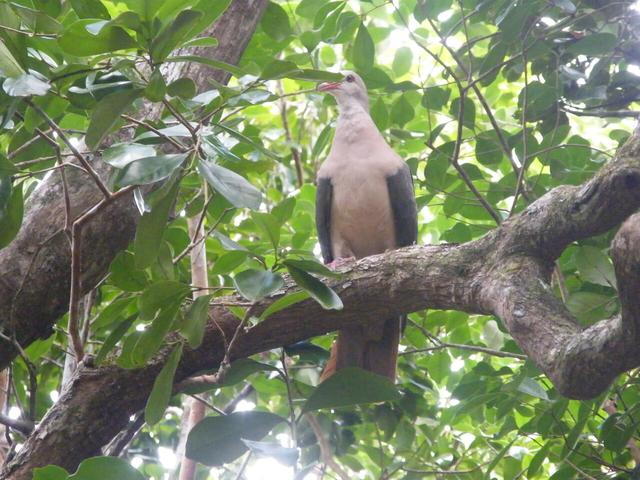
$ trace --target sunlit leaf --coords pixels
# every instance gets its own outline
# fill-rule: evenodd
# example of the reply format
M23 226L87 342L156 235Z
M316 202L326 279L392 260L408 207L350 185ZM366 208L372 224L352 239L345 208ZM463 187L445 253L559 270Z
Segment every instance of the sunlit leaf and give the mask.
M225 416L206 417L191 430L188 437L186 447L186 456L192 459L209 466L221 465L233 461L248 450L242 439L255 440L260 440L274 427L286 419L270 413L257 411L248 411L246 412L235 412Z

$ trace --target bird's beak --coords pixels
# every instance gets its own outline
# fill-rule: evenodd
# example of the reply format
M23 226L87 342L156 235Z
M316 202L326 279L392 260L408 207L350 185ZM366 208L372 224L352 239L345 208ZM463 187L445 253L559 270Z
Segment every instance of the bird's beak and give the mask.
M329 91L338 89L340 87L341 83L342 82L325 82L327 83L322 83L318 85L317 90L321 92Z

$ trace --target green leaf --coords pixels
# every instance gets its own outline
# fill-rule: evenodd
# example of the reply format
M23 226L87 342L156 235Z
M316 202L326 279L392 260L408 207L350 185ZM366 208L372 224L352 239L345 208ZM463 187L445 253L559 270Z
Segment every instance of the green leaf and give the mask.
M241 439L257 440L261 439L278 424L286 420L281 417L267 412L253 411L235 412L225 416L211 416L207 417L197 424L189 433L186 445L186 457L209 466L216 466L231 462L246 452L247 448Z
M577 268L582 279L589 282L600 285L615 288L617 287L617 283L614 268L608 256L603 253L600 249L590 246L580 246L577 250L574 256L574 260Z
M399 77L409 72L411 68L412 64L413 57L412 50L408 47L400 47L396 52L393 60L392 67L394 74Z
M263 69L261 75L261 79L276 79L280 78L287 77L295 73L299 73L300 71L295 63L288 61L277 60L273 60L266 65Z
M113 349L118 342L126 333L133 324L136 319L136 315L132 315L125 319L114 329L111 332L104 342L95 358L96 365L100 365L105 361L106 357Z
M120 318L128 315L127 311L128 307L133 305L138 300L134 297L127 297L123 298L118 298L114 300L105 307L92 322L92 327L101 328L109 325L115 322Z
M16 77L6 79L3 84L3 89L9 96L16 97L25 97L33 95L40 96L46 95L50 88L50 84L34 74L29 73L27 74L23 74Z
M553 443L553 440L548 440L538 451L533 457L530 462L527 469L527 478L535 478L548 454L549 450Z
M292 266L299 269L303 270L309 273L315 273L325 277L340 278L342 274L333 270L318 262L314 260L296 259L288 258L282 263L286 266Z
M123 251L118 254L111 264L110 271L110 281L116 286L124 291L135 292L143 290L148 285L148 279L145 272L136 268L134 255L127 251Z
M166 336L174 325L180 304L183 298L182 297L170 304L162 306L162 307L151 323L138 337L135 344L131 350L129 357L131 364L130 366L135 368L145 365L159 350L163 343Z
M546 391L537 381L532 378L524 378L517 388L517 390L521 392L532 396L540 399L548 401L549 399Z
M342 74L318 70L312 69L302 69L287 75L287 78L315 82L323 82L338 81L344 79Z
M97 0L70 0L70 4L80 19L89 18L95 19L97 18L109 20L110 18L108 11L101 1Z
M167 92L170 96L175 97L179 97L185 99L190 99L194 97L197 93L197 89L195 84L192 79L186 78L180 78L171 83L167 87Z
M285 10L278 4L270 1L261 19L261 25L266 34L278 42L282 41L292 34L292 31L288 16Z
M277 371L276 367L249 359L245 358L234 361L230 366L223 379L223 386L232 386L238 384L254 373L268 371Z
M234 172L214 163L203 160L198 161L198 171L214 190L228 200L234 206L240 208L249 208L254 210L258 209L262 201L262 193L258 190L243 177Z
M136 42L132 37L128 35L124 29L118 26L106 25L96 34L91 34L87 28L96 23L96 19L84 19L78 21L67 27L58 39L58 43L64 52L77 56L90 56L98 54L133 48L137 46Z
M364 23L361 23L359 27L353 44L352 57L352 62L357 70L366 72L373 67L375 54L375 45Z
M148 425L154 425L161 420L171 398L174 376L181 357L183 348L182 344L178 344L171 353L162 369L156 378L145 408L145 420Z
M391 121L396 124L403 126L408 122L413 119L415 113L413 107L404 94L403 93L393 104L391 110Z
M312 151L311 158L315 159L319 159L328 144L334 130L330 122L322 129L313 147Z
M177 47L183 42L188 39L190 33L202 16L202 12L194 10L182 10L174 20L168 23L165 27L152 42L150 50L151 56L154 62L161 62Z
M184 163L189 154L187 153L171 154L146 157L137 159L127 164L119 171L115 177L115 183L121 187L132 185L142 185L156 182L164 179L170 176L178 167Z
M242 296L251 301L255 301L266 297L281 289L285 283L279 274L266 270L249 269L235 275L234 282L235 287Z
M610 33L595 33L584 37L571 44L566 51L575 55L595 56L604 55L611 53L617 44L617 37Z
M9 202L13 188L12 186L13 182L11 176L6 176L0 175L0 221L6 213Z
M133 161L145 157L152 157L156 155L154 147L135 143L126 143L111 146L104 151L101 158L105 162L116 168L121 169Z
M515 441L517 439L515 438L505 445L492 460L487 467L484 477L485 480L491 480L492 478L491 473L507 453Z
M263 320L274 314L306 299L310 296L308 292L304 291L299 291L284 296L281 298L270 304L268 308L260 315L259 319Z
M165 307L176 303L180 303L190 291L189 287L179 282L167 280L162 280L151 284L143 293L138 300L141 318L149 320L154 318L157 311Z
M170 210L174 203L178 191L179 185L179 181L174 181L167 191L159 191L155 194L164 194L159 197L154 197L154 202L150 212L145 212L140 219L136 232L134 243L134 247L135 263L137 268L142 269L150 266L157 257L159 252L162 240L162 234L165 229L169 215Z
M284 447L277 443L269 442L260 442L242 439L243 443L256 455L274 458L284 465L295 465L299 456L299 452L298 448L292 448Z
M25 73L17 60L13 56L10 51L6 46L2 38L0 38L0 77L17 77Z
M414 16L419 23L428 18L435 20L439 14L451 8L452 0L418 0L414 10Z
M263 146L245 135L219 122L216 126L235 138L244 143L251 146L257 150L275 160L280 161L282 160L279 157L268 149Z
M12 188L12 192L4 210L0 211L0 249L8 245L15 237L18 233L22 224L24 208L23 193L23 184L21 183Z
M99 146L104 138L120 119L120 115L124 113L127 109L131 108L132 104L141 94L142 90L137 89L114 92L106 96L98 103L92 114L86 136L86 142L88 147L93 150Z
M34 472L32 480L68 480L68 472L61 467L54 465L49 465L45 467L34 468L33 472Z
M362 404L392 401L397 401L401 398L395 386L388 378L354 367L348 367L339 370L319 385L307 400L303 407L303 412L307 412L327 408L337 408Z
M450 96L451 90L439 87L430 87L425 89L423 97L421 102L424 107L428 109L440 110L447 102Z
M146 98L153 102L158 102L162 101L165 95L167 87L163 76L159 68L156 68L151 75L149 79L149 82L144 92Z
M187 340L191 348L194 349L198 348L202 343L206 326L209 316L209 302L213 296L210 295L203 295L195 299L186 314L184 324L180 331Z
M463 124L464 126L470 129L473 129L475 124L475 116L476 112L475 105L473 101L466 96L464 99ZM460 101L460 96L452 101L450 109L450 113L457 119L458 119L460 111L461 102Z
M280 239L280 224L274 215L260 212L252 212L251 217L263 235L263 239L268 239L276 251L278 247Z
M92 457L81 462L76 472L68 477L69 480L94 480L99 478L101 480L144 480L144 476L129 464L129 462L123 459L114 457Z
M305 271L291 265L287 265L287 269L289 273L299 287L307 291L323 308L340 310L344 307L339 297L334 291L319 280Z

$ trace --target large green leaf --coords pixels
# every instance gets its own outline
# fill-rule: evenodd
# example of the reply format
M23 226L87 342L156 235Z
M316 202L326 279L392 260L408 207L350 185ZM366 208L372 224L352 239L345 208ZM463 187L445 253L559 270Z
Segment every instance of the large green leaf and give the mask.
M141 94L143 90L133 89L113 93L104 97L93 111L86 136L86 143L89 148L94 149L98 147L104 138L120 119L120 115L124 113L127 109L131 108L132 104Z
M209 302L211 298L211 295L202 295L195 299L186 314L185 317L184 323L181 329L182 334L187 340L191 348L194 349L198 348L202 342L206 325L209 318Z
M91 26L96 23L96 19L84 19L78 21L67 27L59 38L58 43L65 52L77 56L89 56L104 53L133 48L137 45L135 40L121 27L112 25L106 25L95 34L90 33Z
M61 467L54 465L47 465L49 466L36 468L33 471L33 476L32 480L68 480L68 472Z
M167 280L161 280L147 287L139 299L140 314L142 319L152 319L160 309L181 301L190 291L189 287L184 284L175 281Z
M202 12L194 10L182 10L178 16L165 27L152 42L150 51L152 59L156 62L162 61L177 47L184 41L190 39L189 35L193 30L195 26L202 16Z
M0 77L16 77L21 75L25 73L19 63L14 57L6 46L1 37L0 40Z
M375 54L375 45L364 23L361 23L359 27L354 41L352 53L352 62L357 70L366 72L373 67Z
M178 344L171 353L162 369L156 378L150 395L145 406L145 420L148 425L154 425L161 420L171 398L173 386L173 381L176 370L182 355L183 344Z
M595 284L616 288L617 283L613 265L608 256L603 253L600 249L590 246L580 246L577 250L574 256L574 260L577 268L582 279Z
M101 480L144 480L144 476L129 464L129 462L123 459L114 457L94 457L83 460L80 464L76 472L68 477L71 480L94 480L98 478Z
M281 276L268 270L249 269L235 275L234 280L234 284L241 295L251 301L256 301L272 294L283 287L284 282Z
M106 8L100 0L70 0L70 4L71 4L78 17L82 19L87 18L92 18L111 19Z
M258 209L262 201L262 193L252 185L243 177L232 171L221 166L205 160L200 160L198 164L198 171L215 191L224 197L234 206L240 208L245 208Z
M299 291L284 296L269 305L269 306L260 316L260 320L263 320L274 314L306 299L311 295L306 291Z
M610 33L594 33L586 36L578 40L567 48L567 52L577 55L582 55L595 56L609 54L613 49L617 42L617 37Z
M276 41L281 41L283 40L292 33L292 31L287 13L281 6L274 2L270 1L261 19L261 25L265 32Z
M157 154L153 146L134 143L115 144L104 151L101 158L105 162L116 168L121 169L133 161L142 158L155 156Z
M400 399L400 395L394 385L388 378L354 367L350 367L339 370L319 385L304 404L303 411L307 412L321 409L345 407L360 404L373 403L389 401L396 401Z
M343 308L342 302L338 296L334 291L319 280L305 271L290 264L287 265L287 269L292 278L296 281L297 285L307 291L311 297L315 299L324 309L334 309L339 310Z
M281 417L267 412L253 411L235 412L225 416L215 416L206 417L191 430L187 439L186 452L187 457L209 466L216 466L231 462L246 452L247 448L241 439L256 440L261 440L273 427L286 420Z
M156 182L164 179L170 176L189 156L186 152L181 154L169 154L140 158L132 161L126 165L119 171L115 177L115 183L121 187L132 185L142 185Z
M169 188L155 192L156 196L150 212L145 212L140 219L136 232L134 243L135 264L137 268L142 269L150 266L157 257L162 241L162 234L165 229L169 215L170 210L174 203L178 191L179 185L179 181L173 181Z

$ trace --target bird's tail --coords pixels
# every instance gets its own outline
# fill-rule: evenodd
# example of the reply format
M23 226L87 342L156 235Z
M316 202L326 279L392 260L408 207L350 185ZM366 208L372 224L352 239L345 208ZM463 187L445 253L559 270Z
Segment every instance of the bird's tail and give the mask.
M395 381L397 359L401 327L401 318L396 317L384 321L377 325L368 324L363 326L345 328L339 331L338 337L332 347L330 357L319 379L323 381L328 378L341 368L352 366L359 367L371 372L388 377L391 381Z

